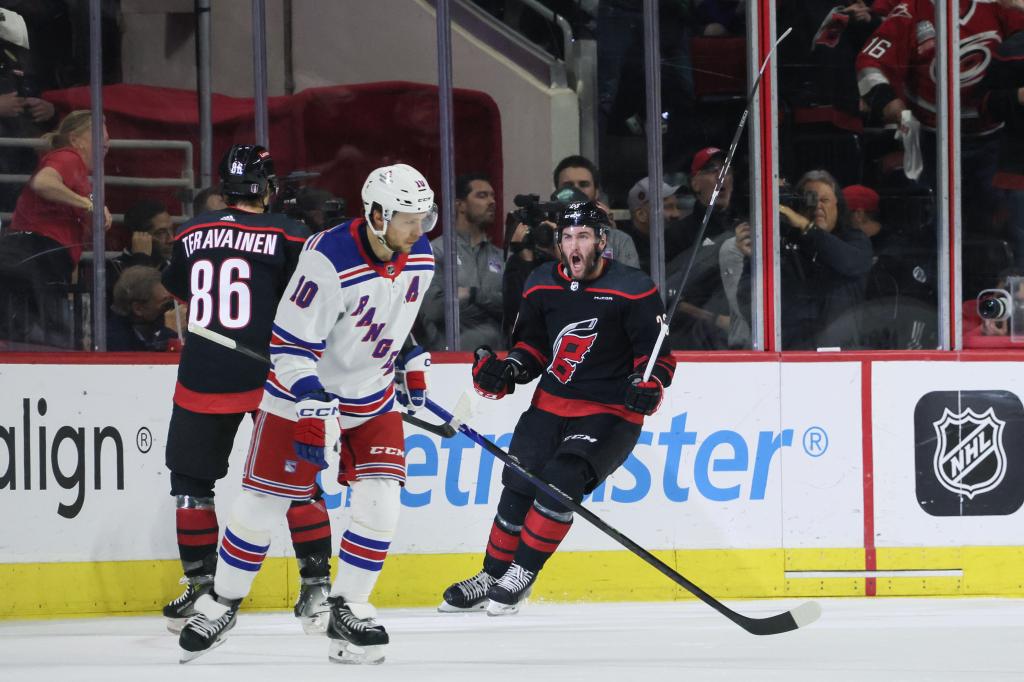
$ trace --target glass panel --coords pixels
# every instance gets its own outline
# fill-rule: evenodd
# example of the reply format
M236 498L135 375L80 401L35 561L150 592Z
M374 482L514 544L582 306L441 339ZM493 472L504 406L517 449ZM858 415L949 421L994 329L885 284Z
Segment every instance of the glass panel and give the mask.
M89 38L88 3L18 2L4 4L0 49L0 136L11 140L0 147L0 214L4 227L0 236L0 350L46 350L90 348L92 343L91 214L91 119L87 111L70 114L72 110L89 108ZM118 78L120 61L114 49L110 49L104 77L113 82ZM103 14L103 30L114 31L118 20L110 5ZM30 188L28 180L34 176L36 180Z
M859 4L835 8L788 1L777 3L777 32L794 28L778 51L780 172L786 181L780 191L780 248L782 349L921 349L938 347L934 100L928 73L934 53L934 25L929 2L918 5L927 16L910 17L905 5L883 24L881 11L894 3L875 3L873 10ZM901 115L913 116L918 124L899 126ZM908 63L903 54L918 54Z
M663 143L666 281L669 298L683 285L682 299L673 319L669 343L677 350L722 350L751 348L749 259L753 242L748 221L751 211L747 135L743 134L702 232L705 214L746 103L748 89L745 3L739 2L695 3L662 2L660 12ZM630 198L634 221L642 226L647 208L635 186ZM643 102L630 95L619 102Z
M426 178L439 206L444 202L441 164L434 13L427 5L390 0L368 3L331 3L296 0L274 11L291 13L278 21L268 16L270 87L271 96L270 129L271 150L284 185L284 209L318 231L355 219L364 219L361 189L371 170L396 163L410 164ZM430 286L419 293L425 297L414 335L419 342L444 344L443 272L439 267ZM338 41L337 26L361 27ZM466 116L465 102L456 94L456 115ZM428 237L439 238L444 227L440 221ZM290 36L281 28L291 25Z
M1019 314L1024 295L1019 277L1024 274L1024 131L1024 119L1020 114L1020 86L1024 84L1024 69L1021 65L1024 34L1012 35L1024 28L1024 12L1004 2L981 6L960 28L961 108L960 173L961 195L961 251L963 295L963 344L965 348L1024 348L1024 327ZM1003 301L1007 306L994 306L992 300ZM991 54L993 59L979 60L978 56Z

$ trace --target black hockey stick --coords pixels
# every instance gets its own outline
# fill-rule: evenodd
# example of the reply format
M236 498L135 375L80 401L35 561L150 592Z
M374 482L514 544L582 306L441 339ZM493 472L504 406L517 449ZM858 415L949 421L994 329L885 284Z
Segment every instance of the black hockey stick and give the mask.
M809 625L821 616L821 608L815 601L808 601L789 611L765 618L752 618L735 612L670 567L652 554L556 487L545 482L525 469L517 459L428 398L426 402L427 409L479 445L536 487L552 493L567 507L587 520L594 526L685 589L751 634L768 635L783 633Z
M645 382L649 379L662 345L669 332L670 323L681 300L683 290L696 260L697 253L700 248L718 197L722 189L748 118L766 67L779 44L794 30L790 27L777 39L760 67L758 75L749 93L746 105L732 139L703 216L701 225L693 244L690 257L670 306L666 310L665 317L659 320L660 327L659 334L647 363L643 377Z
M234 339L200 326L190 323L188 327L188 331L224 347L234 350L251 359L270 364L270 358L266 355L244 346L238 344ZM444 438L450 438L456 434L456 430L449 424L435 425L420 419L410 414L402 413L403 420L407 423Z

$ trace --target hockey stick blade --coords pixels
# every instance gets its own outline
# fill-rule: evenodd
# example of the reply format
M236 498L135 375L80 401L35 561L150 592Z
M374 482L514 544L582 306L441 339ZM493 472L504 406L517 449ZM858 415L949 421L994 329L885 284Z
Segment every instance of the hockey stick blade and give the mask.
M443 438L450 438L456 435L457 431L452 425L447 423L441 424L434 424L426 421L407 413L402 413L402 418L406 423Z
M567 507L680 586L753 635L766 635L779 634L807 626L817 620L821 614L820 606L815 602L807 602L789 611L765 618L754 618L740 614L729 608L609 524L556 487L545 482L525 469L516 458L464 423L458 423L450 412L428 398L426 402L426 408L446 423L458 424L457 429L537 488L552 494Z

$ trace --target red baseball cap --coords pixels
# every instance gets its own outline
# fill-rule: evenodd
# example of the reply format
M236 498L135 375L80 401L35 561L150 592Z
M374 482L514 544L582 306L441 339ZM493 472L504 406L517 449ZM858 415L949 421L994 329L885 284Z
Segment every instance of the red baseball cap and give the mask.
M870 212L876 212L879 207L879 202L880 198L877 192L870 188L862 185L851 185L842 189L843 196L849 210L864 210Z
M705 167L713 157L720 156L724 159L725 153L720 148L714 147L706 147L696 153L691 164L691 175L695 175Z

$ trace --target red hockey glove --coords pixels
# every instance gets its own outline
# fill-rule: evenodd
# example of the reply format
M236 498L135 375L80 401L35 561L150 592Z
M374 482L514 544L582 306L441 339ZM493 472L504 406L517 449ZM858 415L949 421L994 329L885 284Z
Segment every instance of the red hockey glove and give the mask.
M514 391L516 370L514 364L509 360L500 360L488 346L481 346L474 351L474 362L472 370L474 388L478 394L487 398L497 400Z
M427 392L426 373L431 363L431 355L421 347L417 345L396 360L395 379L396 399L409 413L413 413L425 405Z
M653 375L647 382L643 381L643 376L639 372L628 376L624 402L626 409L645 415L653 415L660 406L663 398L663 387L660 381Z
M293 434L295 452L301 458L312 463L321 469L327 468L326 451L336 451L341 435L341 428L337 400L330 397L322 390L299 397L296 407L296 422Z

